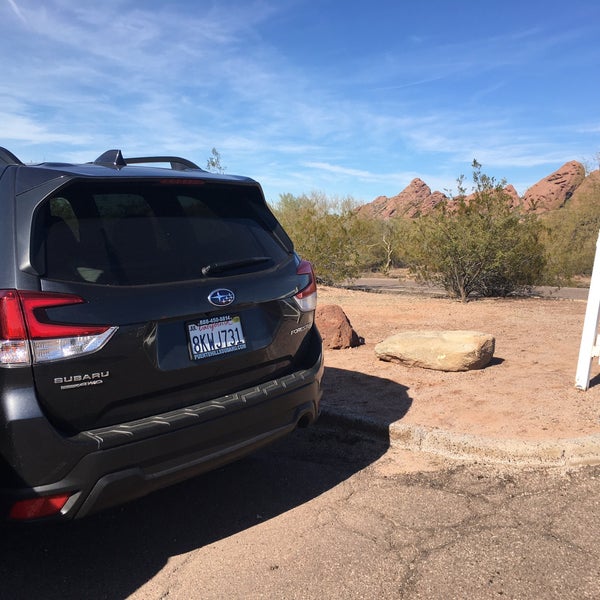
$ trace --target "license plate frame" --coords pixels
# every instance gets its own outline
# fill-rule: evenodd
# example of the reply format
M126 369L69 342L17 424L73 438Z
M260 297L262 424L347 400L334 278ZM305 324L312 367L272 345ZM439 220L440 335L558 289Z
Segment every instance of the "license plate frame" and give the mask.
M191 360L196 361L232 353L246 349L247 344L243 330L240 316L226 314L187 323L186 328L189 352Z

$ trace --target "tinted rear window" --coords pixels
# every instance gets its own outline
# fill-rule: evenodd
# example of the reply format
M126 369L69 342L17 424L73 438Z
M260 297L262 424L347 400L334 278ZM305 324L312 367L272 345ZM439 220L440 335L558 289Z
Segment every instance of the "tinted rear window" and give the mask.
M34 237L34 245L41 264L37 265L47 278L113 285L135 285L187 280L202 277L202 269L210 264L231 265L227 274L267 268L285 260L291 249L279 233L278 224L263 202L259 188L207 183L200 185L164 184L157 182L120 182L75 182L46 200L37 213ZM261 259L250 265L243 263L254 258Z

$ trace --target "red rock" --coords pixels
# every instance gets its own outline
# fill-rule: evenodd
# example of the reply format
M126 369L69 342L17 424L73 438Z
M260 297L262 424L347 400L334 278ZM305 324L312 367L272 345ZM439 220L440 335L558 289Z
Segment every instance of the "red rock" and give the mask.
M504 188L505 193L510 197L510 207L513 208L522 207L522 200L517 191L511 183Z
M562 208L572 199L573 204L584 203L598 197L600 185L600 171L594 171L586 178L584 166L577 161L570 161L547 177L530 187L522 198L510 183L504 188L510 208L518 208L527 212L544 213ZM367 216L383 219L394 217L414 218L431 213L434 207L445 201L450 212L456 208L456 201L437 191L432 192L423 180L416 178L402 191L394 197L380 196L373 201L360 207L357 211ZM468 202L473 193L464 199Z
M406 188L397 195L392 197L380 196L372 202L361 207L359 211L370 216L383 219L399 216L413 218L431 212L436 205L443 201L447 200L447 197L439 191L432 192L425 182L418 178L414 178Z
M524 209L530 212L534 212L539 214L562 208L571 197L577 188L581 185L585 178L585 170L582 164L577 161L572 161L567 163L547 177L541 180L526 191L523 197L523 201Z
M323 339L323 344L325 348L332 349L341 349L359 346L361 341L343 310L339 305L326 305L317 307L315 317L318 329Z
M569 201L573 206L579 206L588 203L600 204L600 170L596 170L591 172L574 192Z

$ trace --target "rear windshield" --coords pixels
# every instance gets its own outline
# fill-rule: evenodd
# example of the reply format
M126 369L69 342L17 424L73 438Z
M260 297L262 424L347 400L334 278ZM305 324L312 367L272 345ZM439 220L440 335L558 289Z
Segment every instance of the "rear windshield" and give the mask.
M44 202L37 213L34 235L38 269L49 279L116 285L136 285L188 280L219 273L228 275L271 267L285 259L291 250L283 233L263 201L260 191L256 187L208 183L190 184L153 182L97 182L75 182Z

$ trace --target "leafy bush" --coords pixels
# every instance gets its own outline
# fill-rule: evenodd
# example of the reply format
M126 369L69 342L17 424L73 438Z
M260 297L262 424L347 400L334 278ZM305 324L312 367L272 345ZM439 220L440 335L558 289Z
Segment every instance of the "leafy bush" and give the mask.
M294 243L298 254L312 262L318 279L325 284L332 285L359 276L362 266L362 251L365 247L365 237L368 229L356 213L356 204L350 197L342 200L330 199L316 191L308 195L295 196L291 194L282 194L277 205L271 208Z
M474 193L467 198L461 176L458 181L459 196L437 206L432 214L415 219L407 249L411 268L421 280L443 286L450 295L465 301L472 296L506 296L513 293L523 293L540 281L545 265L544 249L540 237L542 227L534 215L522 215L510 206L510 199L503 189L504 182L499 183L481 172L481 165L473 160L473 171Z
M600 179L596 174L596 181L589 186L586 194L581 196L575 205L569 204L564 208L549 214L544 218L544 242L546 246L547 257L546 282L550 284L567 284L575 275L590 275L592 271L596 249L596 244L600 227Z

